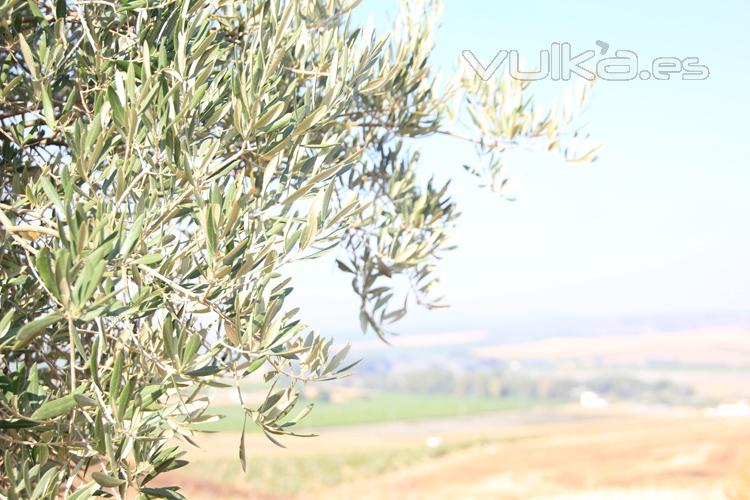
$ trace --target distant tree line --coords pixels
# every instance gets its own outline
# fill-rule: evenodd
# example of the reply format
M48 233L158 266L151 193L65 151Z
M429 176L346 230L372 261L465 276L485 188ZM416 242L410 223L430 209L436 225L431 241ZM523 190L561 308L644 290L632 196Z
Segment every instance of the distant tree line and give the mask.
M665 379L651 381L624 375L599 375L585 378L559 377L544 373L516 372L503 368L486 368L465 372L439 367L430 367L416 370L389 374L380 372L366 376L363 383L374 388L397 391L465 396L501 398L514 398L563 401L576 399L583 390L590 390L612 401L634 401L672 405L694 405L706 402L689 386Z

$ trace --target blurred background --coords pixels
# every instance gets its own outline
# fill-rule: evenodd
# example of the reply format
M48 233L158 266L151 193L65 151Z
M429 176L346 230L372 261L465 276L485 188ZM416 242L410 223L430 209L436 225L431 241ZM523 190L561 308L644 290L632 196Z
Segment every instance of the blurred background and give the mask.
M461 51L470 50L485 64L500 50L515 49L532 61L553 42L570 42L575 53L594 48L597 39L634 52L647 64L657 56L696 57L711 70L708 80L598 82L582 119L588 132L606 147L593 165L571 165L545 155L520 151L506 157L515 202L479 188L460 166L477 160L471 147L442 138L420 142L424 174L450 180L463 213L454 236L458 246L442 264L442 290L451 308L432 311L414 309L397 325L392 347L359 332L358 307L346 276L336 270L334 259L298 267L294 297L309 325L343 343L352 342L351 359L363 359L349 379L307 387L303 396L317 406L299 430L320 437L286 439L281 450L254 430L248 430L248 471L243 474L237 456L242 419L236 394L217 391L213 398L227 418L206 428L217 433L200 436L190 466L177 472L189 498L750 498L750 264L750 204L746 122L750 109L748 57L750 6L745 0L727 0L720 3L635 0L627 3L529 1L495 2L446 0L433 56L447 78L462 64ZM398 13L399 1L364 1L354 21L386 28ZM563 99L572 83L545 80L531 86L538 104ZM244 400L263 389L249 383Z

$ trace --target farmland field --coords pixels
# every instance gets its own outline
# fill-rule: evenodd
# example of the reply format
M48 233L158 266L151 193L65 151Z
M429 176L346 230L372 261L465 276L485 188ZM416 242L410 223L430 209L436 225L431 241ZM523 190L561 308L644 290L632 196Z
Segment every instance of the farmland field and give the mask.
M692 410L646 411L630 408L611 408L604 412L587 412L571 407L539 408L405 422L385 422L325 429L317 439L285 439L286 450L271 445L261 434L247 435L248 471L243 473L237 458L240 435L232 431L200 436L201 449L190 450L191 466L173 473L171 479L183 485L188 498L305 498L628 498L726 498L740 500L749 484L750 456L738 443L750 441L749 419L717 419Z
M198 447L187 452L191 465L159 480L161 485L180 484L188 498L329 499L407 498L412 499L642 499L750 499L750 437L750 417L715 417L719 402L736 403L735 411L743 411L748 377L743 338L730 330L683 336L663 334L608 338L605 344L589 339L566 339L488 348L477 354L530 362L518 371L494 374L510 391L515 377L526 377L541 389L555 377L589 382L606 375L612 388L623 374L677 391L694 391L697 397L684 404L644 399L649 386L623 384L637 389L631 401L613 396L602 408L587 407L576 399L557 400L546 397L475 397L334 384L318 394L314 411L295 430L301 433L316 433L318 438L281 438L286 448L276 447L249 422L246 435L247 471L242 471L238 457L243 415L238 403L232 403L231 394L216 394L219 404L212 411L228 417L203 427L216 432L197 435ZM575 353L539 367L533 366L533 357L555 358L554 353ZM263 397L257 386L241 387L249 402ZM437 371L411 373L413 380L444 376ZM664 349L664 343L691 339L678 349ZM735 363L717 363L730 350ZM671 380L683 386L664 385L663 380ZM673 353L676 359L658 353Z
M408 421L428 418L449 417L457 417L481 413L522 409L542 404L536 401L502 398L481 398L377 392L373 392L365 397L341 403L335 403L324 401L315 402L314 410L303 420L297 428L302 433L325 427L395 421ZM241 432L244 416L239 404L219 406L212 413L226 416L223 419L203 426L201 430ZM252 432L258 430L254 426L248 425L247 430ZM302 408L306 402L300 402L298 406Z

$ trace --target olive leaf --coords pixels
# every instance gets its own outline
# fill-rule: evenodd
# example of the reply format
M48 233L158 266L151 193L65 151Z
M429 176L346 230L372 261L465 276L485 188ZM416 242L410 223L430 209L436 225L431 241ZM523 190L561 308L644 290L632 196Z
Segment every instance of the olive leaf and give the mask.
M576 129L575 118L584 107L588 89L560 113L540 111L526 83L498 76L485 81L463 70L441 85L431 56L437 21L435 1L404 2L402 13L384 33L359 29L350 13L357 3L346 0L266 0L259 2L183 0L109 2L0 0L5 57L0 68L1 133L0 210L0 368L3 372L0 429L11 434L0 455L0 498L88 498L102 495L183 498L176 487L145 487L150 480L185 464L173 438L189 441L198 424L213 418L212 390L237 390L249 424L278 444L313 408L299 405L301 385L346 375L358 362L349 360L349 346L337 350L329 338L311 329L291 302L294 265L303 260L329 265L321 257L332 252L359 299L361 328L385 340L411 306L443 307L435 271L442 256L453 247L450 236L459 212L448 183L432 180L419 159L420 140L435 135L476 145L479 160L466 170L482 185L507 197L506 152L526 146L575 162L593 161L600 149ZM250 377L266 383L266 397L243 402L241 387ZM247 458L243 438L238 454L244 468Z

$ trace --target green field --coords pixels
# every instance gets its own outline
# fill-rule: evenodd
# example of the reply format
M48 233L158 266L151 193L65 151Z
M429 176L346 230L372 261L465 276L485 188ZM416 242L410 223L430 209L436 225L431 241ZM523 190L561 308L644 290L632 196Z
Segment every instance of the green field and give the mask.
M324 402L316 402L313 410L295 429L300 432L313 432L318 428L395 421L404 421L433 418L455 417L497 411L524 409L541 403L537 401L504 398L497 399L398 393L373 393L366 398L338 403ZM226 416L222 420L200 426L200 430L240 432L242 428L243 413L239 405L215 407L213 413ZM253 425L248 425L248 431L256 430ZM301 402L298 408L302 408L308 402Z

